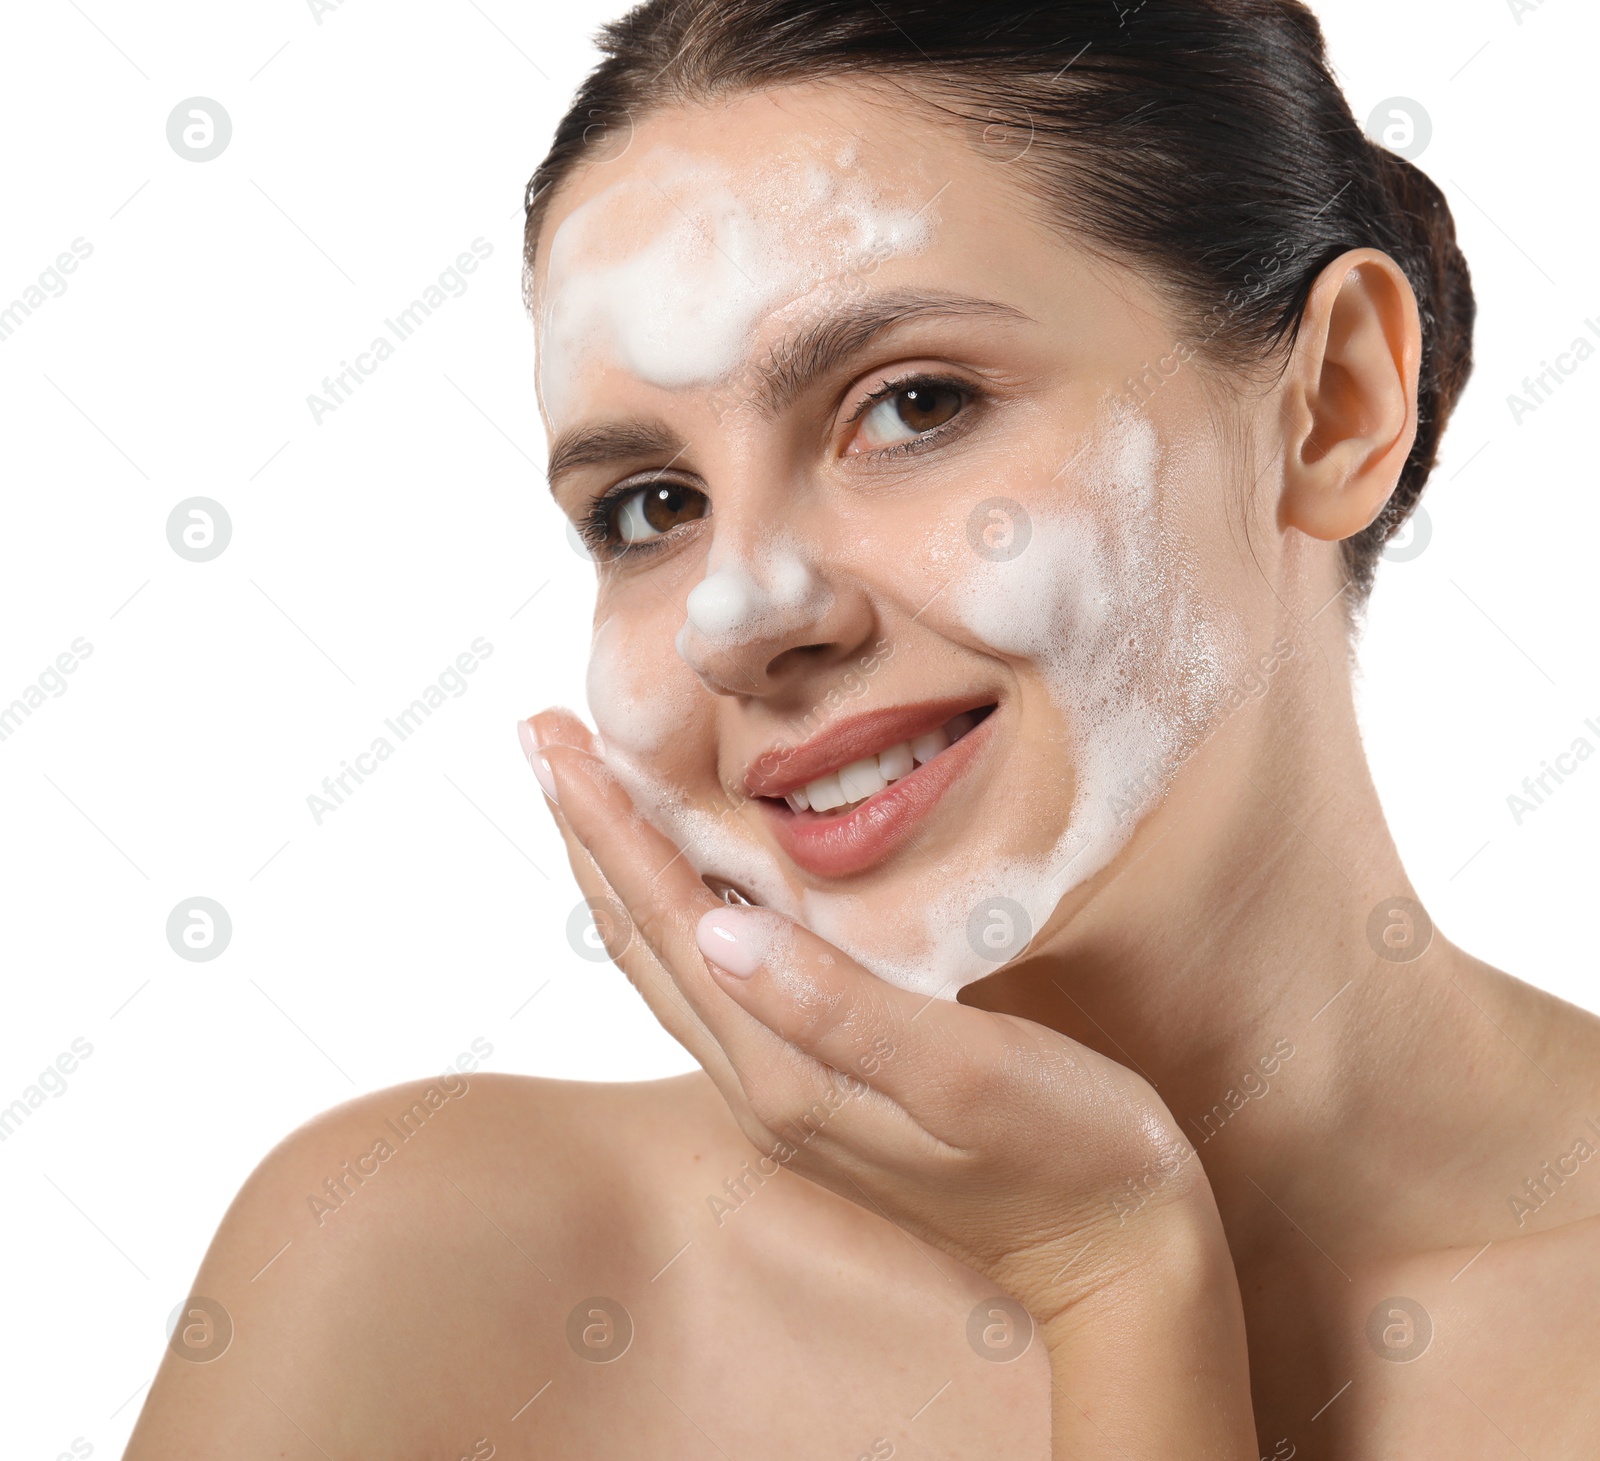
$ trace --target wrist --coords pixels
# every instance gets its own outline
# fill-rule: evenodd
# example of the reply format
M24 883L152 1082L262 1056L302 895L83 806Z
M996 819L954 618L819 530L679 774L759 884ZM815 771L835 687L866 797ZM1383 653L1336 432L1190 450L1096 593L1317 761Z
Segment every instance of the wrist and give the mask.
M1037 1283L1028 1301L1045 1339L1068 1341L1081 1330L1097 1325L1106 1313L1131 1313L1164 1308L1170 1311L1201 1309L1238 1291L1231 1253L1208 1185L1124 1224L1112 1222L1082 1234L1045 1283Z
M1006 1290L1026 1306L1042 1330L1071 1331L1073 1313L1113 1292L1123 1297L1118 1302L1133 1302L1142 1288L1157 1285L1180 1292L1187 1286L1202 1286L1205 1276L1220 1270L1232 1281L1232 1261L1209 1182L1190 1148L1188 1163L1181 1163L1134 1201L1120 1191L1070 1216L1058 1215L1058 1234L1007 1256L994 1275Z
M1208 1186L1148 1214L1152 1221L1137 1232L1105 1233L1090 1241L1107 1245L1098 1262L1074 1284L1067 1283L1071 1270L1030 1304L1052 1367L1055 1454L1079 1457L1162 1455L1208 1461L1253 1461L1257 1454L1242 1306L1230 1252Z

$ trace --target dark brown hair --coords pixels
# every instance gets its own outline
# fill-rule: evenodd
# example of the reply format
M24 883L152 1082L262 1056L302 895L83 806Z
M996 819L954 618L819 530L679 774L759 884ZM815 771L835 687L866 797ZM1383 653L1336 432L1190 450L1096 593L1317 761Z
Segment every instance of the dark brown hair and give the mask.
M647 0L599 33L604 58L582 86L526 190L525 262L530 272L541 221L553 191L591 154L656 110L810 80L842 77L903 88L913 99L942 113L978 147L999 146L1062 224L1117 257L1155 267L1209 358L1238 366L1269 360L1294 340L1314 281L1329 262L1355 247L1377 248L1396 260L1417 294L1423 335L1417 439L1389 502L1372 525L1342 544L1356 603L1366 596L1383 546L1412 511L1435 462L1441 433L1471 369L1475 300L1448 206L1438 187L1408 161L1366 139L1330 71L1322 29L1300 0L1069 0L1038 4L961 0Z

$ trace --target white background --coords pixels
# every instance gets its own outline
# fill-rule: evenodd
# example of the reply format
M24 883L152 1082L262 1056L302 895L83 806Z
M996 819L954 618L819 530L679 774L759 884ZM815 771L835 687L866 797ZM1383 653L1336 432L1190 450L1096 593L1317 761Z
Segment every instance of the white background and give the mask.
M591 571L570 546L542 485L529 327L518 299L522 189L592 52L586 37L616 4L349 0L318 20L304 0L162 4L48 0L7 13L1 307L81 236L93 254L0 348L4 417L0 704L9 703L80 635L94 652L0 748L5 907L0 1107L81 1036L95 1052L0 1148L4 1237L1 1442L7 1457L50 1459L84 1436L101 1456L120 1453L177 1304L229 1199L264 1151L308 1116L356 1094L440 1069L482 1037L493 1069L593 1080L659 1077L690 1066L614 969L578 958L563 932L577 894L513 732L516 718L552 702L581 706ZM1362 653L1364 719L1379 786L1414 879L1441 929L1488 960L1587 1006L1600 1006L1590 926L1600 762L1591 762L1518 827L1505 799L1600 714L1595 622L1597 358L1518 426L1506 396L1600 317L1592 98L1600 16L1582 0L1517 7L1503 0L1320 0L1336 60L1359 118L1397 94L1422 103L1435 129L1422 163L1451 195L1482 303L1478 366L1427 499L1434 538L1417 559L1384 565ZM494 652L433 718L319 827L305 800L480 635ZM493 247L488 262L337 410L316 423L305 400L478 237ZM215 962L183 962L164 937L169 911L198 895L228 909L233 940ZM234 537L213 562L188 563L167 544L168 513L193 495L223 503ZM234 125L226 151L195 164L168 145L167 115L194 95L219 101Z

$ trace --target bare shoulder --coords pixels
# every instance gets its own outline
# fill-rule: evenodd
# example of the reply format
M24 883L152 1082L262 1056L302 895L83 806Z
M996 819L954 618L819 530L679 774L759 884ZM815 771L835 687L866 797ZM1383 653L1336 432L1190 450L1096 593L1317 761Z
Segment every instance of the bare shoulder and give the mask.
M1558 1461L1591 1457L1600 1404L1593 1380L1600 1343L1600 1215L1590 1215L1470 1249L1425 1254L1353 1287L1340 1378L1350 1380L1351 1419L1360 1417L1354 1456L1488 1455L1516 1449Z
M186 1318L164 1358L127 1455L131 1459L296 1454L312 1439L310 1454L471 1455L481 1425L440 1397L469 1395L497 1376L510 1394L547 1363L573 1288L617 1246L645 1242L653 1208L645 1195L672 1189L677 1169L738 1131L705 1099L704 1076L614 1086L483 1073L412 1082L360 1097L320 1115L289 1135L262 1160L231 1205L196 1277Z
M1420 1255L1400 1267L1382 1293L1370 1294L1359 1346L1372 1394L1386 1397L1391 1417L1407 1417L1403 1442L1419 1453L1447 1442L1445 1454L1487 1454L1514 1446L1556 1461L1592 1456L1600 1403L1593 1381L1600 1348L1600 1021L1593 1013L1507 974L1481 965L1462 990L1488 1018L1511 1075L1493 1084L1484 1070L1478 1096L1480 1147L1466 1167L1479 1231L1470 1244Z

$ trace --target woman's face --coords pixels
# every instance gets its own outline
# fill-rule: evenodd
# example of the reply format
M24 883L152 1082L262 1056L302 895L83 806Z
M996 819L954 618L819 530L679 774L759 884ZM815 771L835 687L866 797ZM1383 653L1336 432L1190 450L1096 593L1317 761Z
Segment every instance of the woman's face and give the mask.
M640 805L712 883L790 913L893 983L946 996L1065 927L1218 725L1257 694L1278 663L1269 587L1247 544L1272 532L1250 489L1262 410L1204 383L1169 310L1143 275L1091 255L1040 221L1017 172L1026 137L973 137L838 83L666 111L611 139L553 198L533 275L541 402L552 447L551 489L598 559L599 587L587 698L606 756Z

